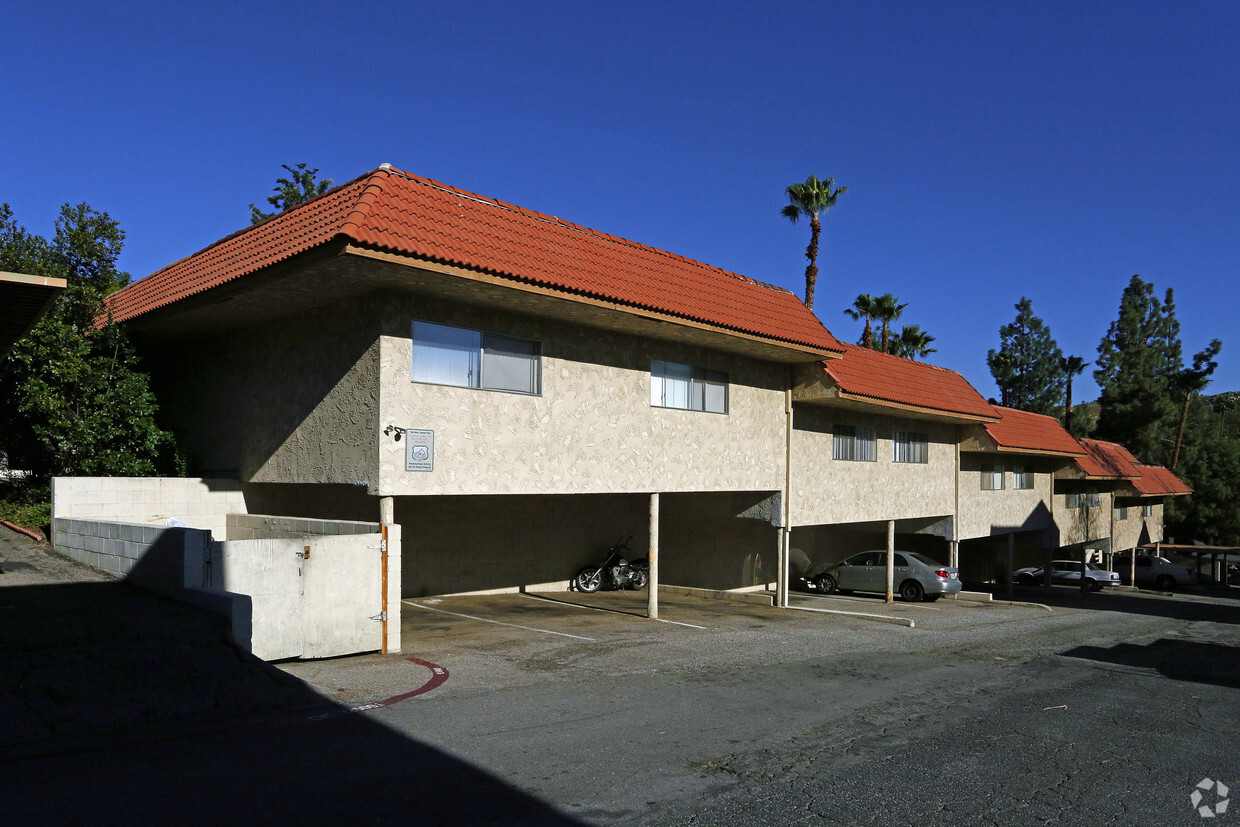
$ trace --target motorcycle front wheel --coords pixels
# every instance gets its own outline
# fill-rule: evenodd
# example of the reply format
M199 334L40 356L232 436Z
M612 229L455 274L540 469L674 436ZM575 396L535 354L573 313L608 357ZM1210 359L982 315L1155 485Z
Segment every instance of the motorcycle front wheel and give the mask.
M587 565L580 570L574 580L574 583L578 591L585 593L593 593L598 591L602 584L602 569L597 567Z

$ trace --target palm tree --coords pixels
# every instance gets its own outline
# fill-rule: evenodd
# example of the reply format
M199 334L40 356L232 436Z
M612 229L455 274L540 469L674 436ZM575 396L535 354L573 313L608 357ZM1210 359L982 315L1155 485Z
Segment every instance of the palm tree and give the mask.
M938 350L929 346L937 338L924 331L918 325L902 326L899 336L892 339L890 353L897 356L912 359L922 358Z
M865 324L860 344L867 348L873 348L873 332L871 321L877 317L877 300L871 294L860 294L854 302L852 308L846 308L843 312L854 320L864 319Z
M1090 363L1086 362L1079 356L1059 356L1059 368L1064 373L1066 380L1065 413L1064 418L1064 428L1072 435L1071 417L1072 413L1072 385L1074 377L1081 374Z
M907 303L899 304L899 298L890 293L888 293L876 299L876 313L875 318L882 323L881 352L890 353L890 325L899 318L902 313L903 309L907 307Z
M785 189L790 202L781 212L795 224L803 216L810 218L811 228L811 239L805 254L809 262L806 271L806 288L805 305L812 310L815 287L818 273L816 262L819 249L819 240L821 231L820 212L828 211L834 206L839 195L847 191L847 187L839 187L833 190L834 178L820 180L811 175L805 182L790 185Z

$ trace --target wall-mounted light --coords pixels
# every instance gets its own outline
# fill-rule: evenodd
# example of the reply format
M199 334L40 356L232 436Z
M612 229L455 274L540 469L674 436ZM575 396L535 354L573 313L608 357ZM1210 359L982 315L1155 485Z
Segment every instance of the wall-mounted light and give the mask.
M383 431L384 435L394 435L394 441L399 442L407 429L389 424Z

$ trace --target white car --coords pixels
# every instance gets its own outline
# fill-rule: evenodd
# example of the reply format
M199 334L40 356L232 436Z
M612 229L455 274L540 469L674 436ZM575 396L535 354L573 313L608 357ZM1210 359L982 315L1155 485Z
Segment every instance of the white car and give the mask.
M1178 586L1192 585L1195 581L1195 572L1192 568L1174 563L1165 557L1157 556L1137 556L1135 561L1136 585L1143 587L1150 587L1163 591L1169 591ZM1126 577L1131 570L1132 561L1130 557L1117 558L1114 564Z
M1080 586L1082 577L1082 562L1070 560L1053 560L1050 564L1052 583ZM1085 563L1085 576L1090 590L1097 591L1108 585L1120 586L1120 578L1117 573L1094 567ZM1020 569L1013 573L1015 581L1022 585L1037 585L1045 582L1044 567L1030 567Z

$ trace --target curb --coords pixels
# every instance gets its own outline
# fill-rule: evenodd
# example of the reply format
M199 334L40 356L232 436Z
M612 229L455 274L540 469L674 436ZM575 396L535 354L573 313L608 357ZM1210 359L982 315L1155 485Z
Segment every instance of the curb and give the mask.
M37 542L48 542L42 535L31 530L7 521L0 521L0 524L16 532L24 535Z
M845 616L871 621L903 626L910 628L915 628L915 620L885 615L837 610L800 606L790 606L786 608L794 610L822 613Z

